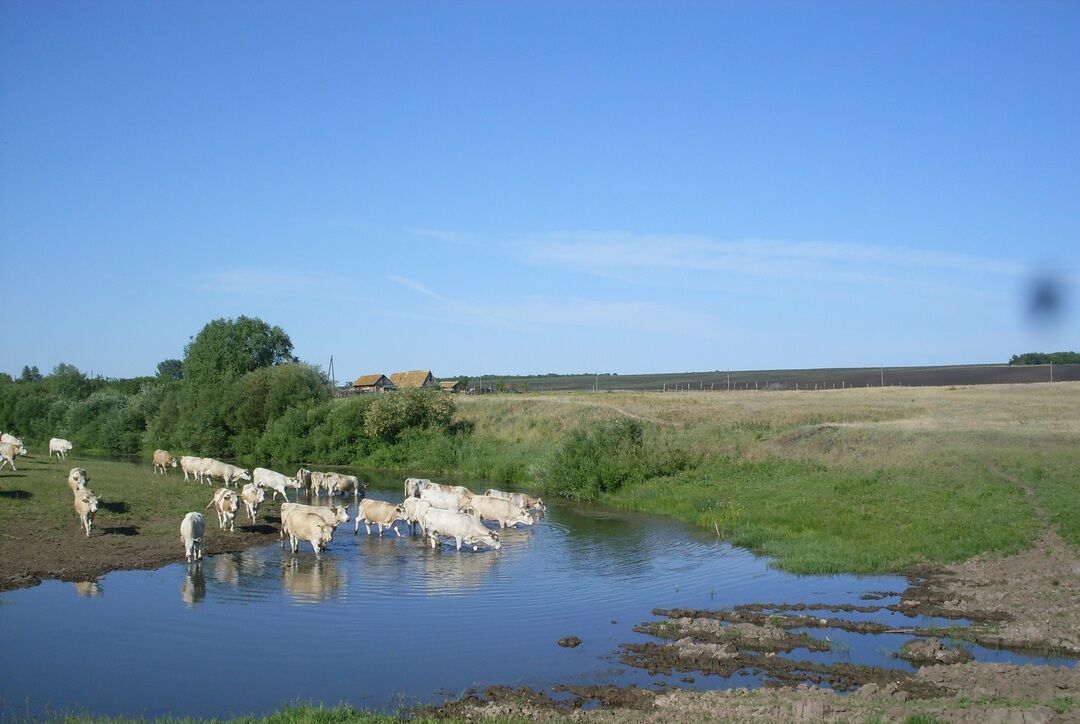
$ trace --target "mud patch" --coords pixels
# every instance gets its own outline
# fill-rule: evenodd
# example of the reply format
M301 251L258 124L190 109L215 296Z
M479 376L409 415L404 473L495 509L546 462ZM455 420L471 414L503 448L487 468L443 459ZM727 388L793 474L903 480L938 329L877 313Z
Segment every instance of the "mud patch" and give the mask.
M973 657L970 652L958 647L948 647L936 637L932 637L925 639L917 639L904 643L897 657L919 665L938 664L955 664L970 661Z

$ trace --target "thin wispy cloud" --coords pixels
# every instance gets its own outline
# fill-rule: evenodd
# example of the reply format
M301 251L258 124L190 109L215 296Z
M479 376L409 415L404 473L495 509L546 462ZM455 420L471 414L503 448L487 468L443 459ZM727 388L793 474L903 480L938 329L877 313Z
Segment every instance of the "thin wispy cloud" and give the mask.
M929 273L958 272L1014 277L1025 274L1025 266L1012 261L907 248L821 241L799 242L766 239L722 240L700 236L666 235L641 235L617 232L557 232L523 239L521 243L524 256L531 261L611 276L627 270L682 270L783 278L797 278L868 283L895 281L898 275L915 281Z
M716 321L701 313L645 301L603 301L585 298L573 299L551 299L535 296L493 304L478 304L448 297L415 280L391 274L388 280L440 303L438 313L429 319L449 320L462 324L494 325L506 330L523 331L535 326L584 327L642 332L660 332L672 334L707 334Z

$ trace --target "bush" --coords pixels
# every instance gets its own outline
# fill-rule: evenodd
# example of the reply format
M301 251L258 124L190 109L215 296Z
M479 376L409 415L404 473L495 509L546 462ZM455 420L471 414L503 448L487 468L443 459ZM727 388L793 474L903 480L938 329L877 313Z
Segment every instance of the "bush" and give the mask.
M645 459L644 428L639 421L631 419L618 420L597 423L571 431L550 462L544 475L543 486L550 493L581 500L594 500L604 493L614 492L624 485L640 482L646 478L647 466Z
M377 396L371 404L365 416L364 427L367 436L389 443L395 443L403 431L410 428L430 428L444 431L449 430L455 409L454 402L449 395L438 390L416 389L405 389Z

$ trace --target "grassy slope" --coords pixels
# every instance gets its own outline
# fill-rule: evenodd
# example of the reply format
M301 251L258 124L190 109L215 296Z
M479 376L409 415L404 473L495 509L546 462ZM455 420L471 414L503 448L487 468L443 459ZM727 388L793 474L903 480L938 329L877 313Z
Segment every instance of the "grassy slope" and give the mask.
M876 388L812 393L725 393L684 395L572 393L462 399L461 417L474 421L478 435L500 441L507 447L555 447L562 436L580 422L629 415L647 421L651 444L690 450L700 462L692 470L619 491L605 502L618 506L670 515L706 529L719 529L723 537L776 557L779 567L800 572L895 572L917 562L953 562L981 553L1006 554L1027 547L1039 530L1035 502L1048 510L1051 521L1067 541L1080 547L1080 489L1070 477L1080 461L1080 383L1048 385L985 386L965 388ZM1034 501L1025 494L1025 485L1033 489Z

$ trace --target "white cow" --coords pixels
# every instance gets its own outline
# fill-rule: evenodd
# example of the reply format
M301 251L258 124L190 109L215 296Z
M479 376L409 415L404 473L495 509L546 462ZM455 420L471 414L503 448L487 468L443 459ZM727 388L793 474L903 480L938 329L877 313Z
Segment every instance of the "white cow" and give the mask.
M220 488L215 491L214 497L206 507L207 508L214 506L217 513L220 529L224 529L227 523L231 532L234 532L234 521L236 513L238 509L238 498L236 492L226 488Z
M441 535L455 538L457 550L461 550L462 542L472 547L474 551L478 549L478 544L483 543L491 546L497 550L501 548L498 533L489 529L473 516L466 514L432 508L426 511L423 517L422 525L433 549L438 545L438 537Z
M464 512L473 512L483 520L491 520L499 523L501 529L519 524L533 525L534 521L531 515L522 508L506 500L483 495L473 497Z
M204 516L198 512L188 512L182 521L180 529L181 539L185 547L185 554L187 562L202 560L202 545L204 534Z
M19 438L9 433L4 432L0 434L0 443L11 443L19 446L23 446L23 441Z
M90 479L85 469L77 467L70 470L67 482L73 493L77 493L80 488L85 488L90 481Z
M454 491L456 492L449 492L439 487L427 487L420 490L420 499L428 501L433 508L456 512L467 505L473 496L467 492Z
M489 489L483 494L485 495L506 500L524 509L528 510L534 508L544 511L546 511L546 507L541 498L522 493L505 492L495 489Z
M291 478L284 475L268 469L259 467L254 469L253 473L254 477L253 479L256 486L273 490L275 501L279 493L284 497L286 502L288 502L287 489L291 488L299 490L301 486L300 482L295 478Z
M203 477L207 466L207 459L195 456L182 456L180 459L180 466L184 474L185 481L189 480L190 473L196 482L202 482Z
M14 464L15 459L20 455L28 454L26 448L20 444L8 442L2 442L0 445L0 470L6 464L10 464L12 470L17 470Z
M422 488L432 485L432 481L428 479L412 478L406 478L404 485L404 489L406 498L411 497L419 497Z
M224 485L231 486L231 484L240 480L252 480L251 475L247 470L234 465L225 463L212 459L206 458L208 464L206 468L205 475L212 479L215 477L221 478Z
M88 537L90 536L92 525L98 506L99 500L88 488L81 488L75 491L74 498L74 504L75 510L78 515Z
M290 535L290 523L293 518L302 518L309 515L318 518L327 524L335 528L342 523L347 522L349 518L346 508L342 506L325 507L321 506L312 506L286 502L281 505L281 528L279 536L282 547L284 536Z
M359 503L354 526L354 533L358 533L359 523L363 520L366 532L370 534L370 524L377 524L380 537L383 533L384 528L391 528L400 537L402 533L392 526L398 520L406 521L404 510L401 505L365 498Z
M240 497L244 504L249 516L251 523L255 522L257 510L260 504L265 501L265 494L264 490L254 483L248 483L243 486Z
M408 522L410 527L410 534L415 534L415 525L420 525L420 532L424 532L423 526L421 521L423 514L432 507L429 502L415 497L406 497L402 505L405 514L406 522Z
M51 438L49 442L49 457L51 458L52 454L56 453L58 458L66 458L66 452L70 451L73 446L71 442L65 439L57 438Z
M348 496L351 492L354 500L364 496L365 488L362 482L356 476L339 473L331 473L327 475L332 476L332 484L328 494L333 495L339 494Z
M155 471L163 475L167 474L167 468L170 467L176 468L178 464L178 460L173 455L166 451L161 449L156 449L153 454L153 466Z
M332 540L334 527L316 516L312 515L295 515L290 518L289 530L291 549L293 553L297 552L299 540L306 540L311 543L317 559L321 558L321 552Z

